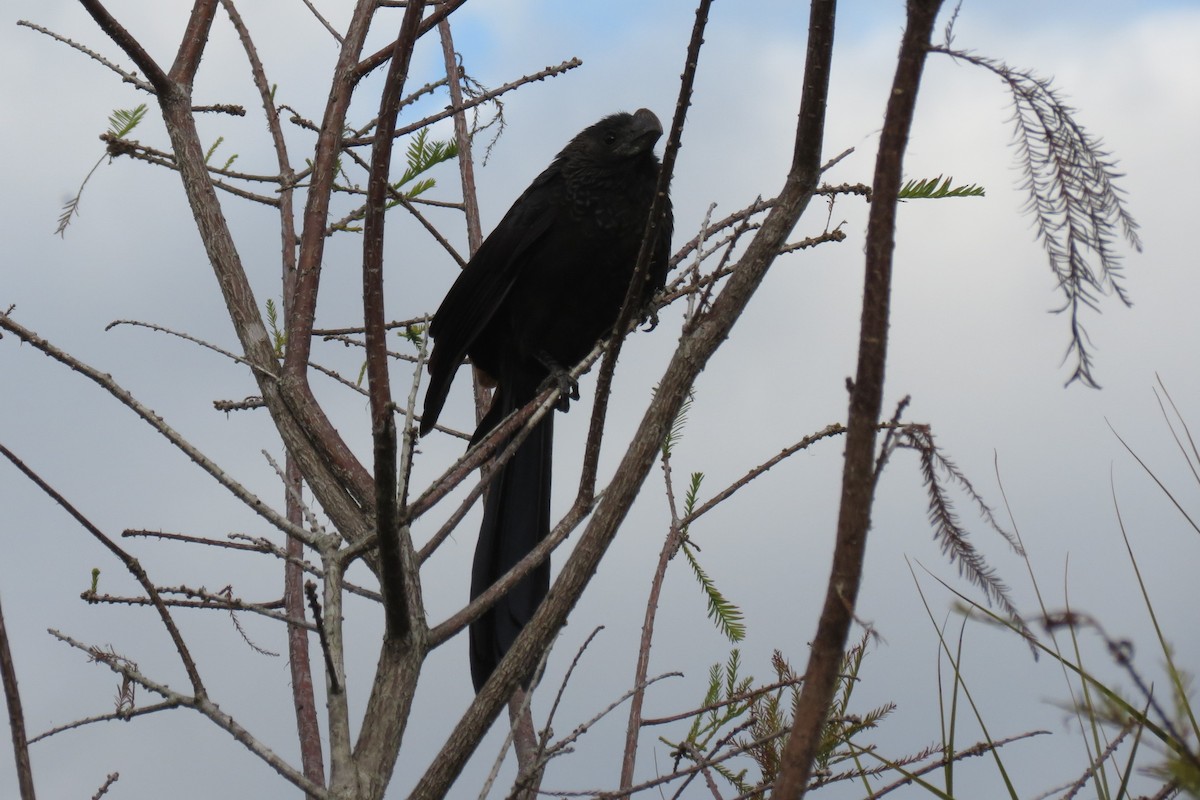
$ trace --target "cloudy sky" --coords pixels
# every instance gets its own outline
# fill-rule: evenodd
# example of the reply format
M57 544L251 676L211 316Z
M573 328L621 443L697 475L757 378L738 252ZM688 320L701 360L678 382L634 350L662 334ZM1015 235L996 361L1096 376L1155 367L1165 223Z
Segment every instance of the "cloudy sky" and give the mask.
M949 176L986 187L986 198L905 205L900 211L887 406L910 394L909 419L931 423L939 442L988 499L999 506L997 468L1046 604L1089 612L1115 637L1133 641L1139 667L1162 687L1161 662L1113 512L1115 496L1154 607L1182 668L1200 669L1195 583L1200 538L1116 440L1119 432L1196 517L1197 487L1165 424L1153 390L1159 375L1187 420L1200 424L1195 226L1200 165L1193 142L1200 120L1200 10L1194 2L975 2L963 4L955 44L1054 77L1084 126L1114 154L1146 247L1124 259L1132 309L1108 297L1087 321L1102 391L1064 385L1067 320L1048 312L1060 302L1016 185L1007 94L990 73L931 57L905 168L910 177ZM235 341L175 175L125 161L100 166L64 239L52 235L60 209L99 157L108 113L144 100L99 65L15 23L28 18L129 65L74 2L9 0L0 27L0 101L7 110L0 306L53 342L116 378L243 482L272 500L281 494L259 450L279 451L263 414L218 414L210 403L254 393L244 371L175 338L105 324L124 318L159 323L228 347ZM703 374L674 472L704 472L704 498L787 445L845 416L844 378L854 371L865 207L843 198L831 210L816 202L797 226L796 239L842 222L847 241L780 259L731 337ZM507 128L478 176L485 231L573 133L608 112L648 107L669 118L693 13L687 3L475 1L455 16L457 45L472 76L491 87L578 55L584 66L506 97ZM211 536L270 531L170 446L89 382L6 336L0 344L0 438L109 534L143 527ZM184 681L168 641L149 612L81 603L93 566L110 592L135 591L112 558L10 466L0 463L0 587L31 733L111 708L115 679L46 634L47 627L120 652L167 683ZM676 246L695 235L711 202L717 218L778 190L789 158L803 59L806 10L802 2L715 3L675 178ZM841 442L830 441L783 464L691 530L706 570L746 614L745 671L766 680L775 647L802 670L822 594L836 514ZM958 630L951 597L917 566L972 594L932 541L914 457L898 453L881 482L860 615L879 635L865 664L857 711L892 700L900 706L873 739L891 757L938 741L937 639L904 559L915 565L936 619ZM114 797L278 796L279 778L200 717L179 712L67 733L33 747L39 788L45 796L89 796L112 770L122 773ZM603 625L554 724L565 733L629 686L645 595L668 519L657 470L550 659L552 687L592 628ZM972 623L965 634L964 675L993 737L1045 728L1053 735L1010 747L1004 758L1023 797L1075 780L1086 766L1061 670L1006 636ZM827 175L830 182L868 181L903 19L902 3L860 0L841 6L825 153L855 151ZM285 661L253 654L224 616L184 619L215 699L283 754L295 753ZM647 714L667 714L700 702L708 664L726 659L730 646L706 620L702 596L682 564L671 565L650 672L684 671L649 696ZM258 0L244 9L281 100L308 118L320 118L335 46L298 2ZM273 163L231 26L219 18L197 84L197 103L241 102L253 111L245 120L204 119L202 132L247 171L270 172ZM403 797L470 698L463 640L432 655L391 795ZM131 545L161 585L225 586L258 601L278 596L276 565L265 560L140 542ZM453 265L408 219L389 227L389 317L406 318L433 309L454 276ZM676 340L678 311L629 343L622 361L605 462L611 468ZM227 200L225 208L262 301L278 294L278 241L270 211ZM547 776L547 788L597 788L615 785L621 719L601 725ZM435 621L463 602L475 517L428 564L424 582ZM111 9L163 63L174 54L185 4L113 0ZM358 241L349 236L329 248L319 325L354 324ZM1027 567L959 503L978 544L1030 615L1038 604ZM376 656L378 609L351 602L349 670L361 704ZM586 405L558 421L556 502L569 503L586 424ZM370 455L365 401L326 383L317 387L338 427L363 456ZM433 479L461 447L436 437L424 444L416 481ZM473 797L500 740L495 730L453 795ZM415 57L413 85L437 79L441 53L430 39ZM669 750L648 733L639 760L643 777L669 767ZM1131 689L1087 633L1085 657L1097 672ZM246 619L249 635L270 651L284 648L280 628ZM965 765L959 786L995 787L994 764ZM445 421L468 425L466 381L455 389ZM457 172L447 164L432 195L457 200ZM152 112L135 137L161 147L166 139ZM320 356L352 373L358 357L334 347ZM13 792L12 759L0 756L0 795ZM335 24L344 24L349 3L317 2ZM373 79L353 120L370 119ZM291 153L300 164L308 137L296 132ZM977 726L964 722L958 744L976 741ZM438 218L463 243L457 217Z

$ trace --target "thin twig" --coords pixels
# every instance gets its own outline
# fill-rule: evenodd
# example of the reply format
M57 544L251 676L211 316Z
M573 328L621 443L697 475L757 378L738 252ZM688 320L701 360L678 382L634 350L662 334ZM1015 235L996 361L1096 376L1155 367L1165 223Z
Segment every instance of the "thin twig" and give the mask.
M320 602L318 597L316 584L311 581L307 581L304 586L306 596L309 602L310 610L323 652L330 692L336 694L341 692L340 687L325 626L324 627Z
M275 610L283 607L283 600L277 600L264 603L249 602L222 594L209 592L202 588L198 589L182 585L173 587L157 587L161 595L181 595L190 599L180 599L164 598L163 602L166 607L219 610L232 612L239 611L246 611L294 626L315 631L315 626L305 620L291 617L286 613ZM98 594L87 591L80 596L88 603L118 605L153 605L153 601L147 597Z
M0 683L2 683L8 713L18 784L21 800L35 800L35 789L31 764L29 757L28 744L23 712L18 683L2 607L0 607Z
M680 524L672 485L670 451L665 443L662 448L662 465L671 519L651 581L638 648L633 682L635 686L642 686L646 681L660 596L669 563L679 547L683 537L683 528ZM641 726L642 711L645 694L643 689L632 694L626 730L619 787L626 790L632 785Z
M155 90L150 83L140 78L134 73L125 70L96 52L79 43L34 23L24 20L19 20L16 25L26 27L52 38L86 55L120 76L124 82L129 83L146 92L154 94Z
M802 676L798 678L788 678L767 685L729 696L725 698L688 711L664 717L640 719L641 727L648 727L666 724L702 715L721 708L748 700L752 700L762 695L781 689L799 685L803 680Z
M112 785L119 779L119 772L108 773L105 780L98 789L96 793L92 796L91 800L99 800L106 794L107 794Z
M311 531L324 537L324 541L330 546L336 541L338 537L327 532L313 510L305 503L300 495L300 488L289 480L287 474L266 449L260 451L260 452L284 485L287 501L289 508L294 506L300 513Z
M819 441L845 432L845 427L840 423L833 423L813 434L806 436L794 444L784 449L772 458L752 469L736 481L694 510L680 521L681 527L686 527L727 499L750 482L787 458Z
M645 790L657 787L702 771L748 752L766 743L785 736L788 731L777 731L755 739L740 743L721 755L699 761L686 768L636 784L628 790L607 791L603 790L542 790L543 794L555 797L586 797L592 800L619 800Z
M18 323L5 313L0 313L0 328L16 335L19 339L93 381L125 405L166 438L232 494L278 529L316 547L314 535L294 525L234 479L180 434L167 424L163 418L140 402L109 375L101 372L67 353Z
M581 658L597 635L604 629L604 625L599 625L589 634L577 650L560 683L559 687L540 733L536 758L540 760L545 751L551 735L553 721L571 678Z
M105 326L104 331L108 332L120 326L128 326L145 328L153 331L165 333L193 343L217 353L235 362L255 369L254 365L246 359L216 345L186 333L153 323L136 320L114 320Z
M49 633L62 642L86 654L95 662L103 664L115 673L172 702L179 707L194 709L206 717L261 759L282 776L304 791L319 798L330 798L328 792L322 787L313 783L250 733L235 720L205 696L187 696L172 689L167 685L152 680L125 659L111 657L94 647L90 646L56 630L50 628Z
M47 730L30 739L30 744L60 733L95 723L119 720L120 721L127 721L133 717L181 707L181 703L171 700L133 708L125 708L104 714L79 719Z
M667 678L684 677L682 672L672 671L655 676L628 690L588 720L576 726L570 734L546 749L542 759L543 763L547 762L558 754L565 751L569 746L590 730L593 726L635 694L644 691L647 687Z
M197 698L204 697L206 691L195 663L186 644L171 615L154 585L140 563L97 527L65 498L5 446L0 443L0 452L44 493L57 503L120 561L145 590L155 608L175 647Z
M312 14L331 35L339 45L343 43L343 38L321 14L317 10L310 0L301 0Z

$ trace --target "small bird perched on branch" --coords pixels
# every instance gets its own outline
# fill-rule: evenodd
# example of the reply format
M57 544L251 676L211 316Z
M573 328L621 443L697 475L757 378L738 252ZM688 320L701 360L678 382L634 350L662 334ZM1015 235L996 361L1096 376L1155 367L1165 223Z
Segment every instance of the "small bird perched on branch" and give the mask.
M430 377L420 427L423 436L435 425L457 369L466 357L496 386L491 405L470 441L477 443L509 414L531 402L548 380L574 388L566 371L583 359L600 339L611 332L630 286L658 180L660 164L652 149L663 132L658 118L647 109L605 117L575 136L511 207L454 282L428 328L434 344L428 363ZM472 573L471 597L476 598L531 551L549 533L553 418L548 414L538 423L488 487ZM470 626L470 663L474 688L479 691L548 592L550 571L547 559ZM666 278L673 217L668 200L635 309L640 315Z

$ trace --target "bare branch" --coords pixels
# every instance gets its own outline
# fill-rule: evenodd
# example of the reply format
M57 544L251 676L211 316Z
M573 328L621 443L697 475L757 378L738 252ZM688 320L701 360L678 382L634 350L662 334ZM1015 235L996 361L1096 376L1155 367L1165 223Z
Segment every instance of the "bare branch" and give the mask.
M304 586L305 592L314 621L314 626L317 631L325 662L329 691L334 694L339 694L342 690L335 666L331 648L323 621L323 616L317 592L317 585L311 581L307 581Z
M92 796L91 800L98 800L106 794L111 787L119 778L119 773L114 772L107 775L105 780L98 789L96 793Z
M195 74L207 43L212 22L216 12L218 0L195 0L192 11L182 36L175 60L169 73L170 79L190 93Z
M311 533L290 523L255 495L232 478L165 422L162 417L142 404L112 378L66 353L18 323L8 313L0 313L0 328L16 335L19 339L93 381L112 395L154 428L235 496L279 530L316 545L318 541Z
M468 241L468 252L472 257L483 241L475 180L472 150L472 138L468 129L460 75L461 70L455 50L449 20L444 18L438 25L452 109L456 112L453 116L463 201Z
M342 491L348 491L356 508L329 508L343 498L314 482L312 487L344 533L354 540L368 533L361 514L374 510L373 478L355 457L318 405L306 378L325 243L325 230L340 144L340 139L356 80L352 74L376 8L374 0L357 0L333 74L329 97L319 131L312 164L312 176L303 217L303 228L293 290L288 296L293 304L288 310L287 350L283 372L290 391L285 400L288 408L320 451L328 470L333 472ZM305 476L313 483L319 465L306 461L307 453L297 450Z
M139 562L93 524L66 499L1 443L0 452L44 493L53 500L78 522L121 562L147 593L172 641L197 697L204 697L205 688L189 650L156 588Z
M138 142L116 137L108 132L101 134L99 138L107 143L107 153L109 157L125 156L176 171L180 171L179 165L169 153L144 145ZM213 179L213 186L235 196L265 205L278 207L280 202L279 198L254 193L224 181ZM283 183L283 179L279 176L252 175L210 166L206 164L206 169L212 174L221 174L240 179L250 181Z
M140 78L136 74L125 70L96 52L79 43L34 23L24 20L18 20L17 25L26 27L50 37L86 55L122 77L123 81L129 83L146 92L155 93L154 87L148 82Z
M686 527L703 515L726 500L741 488L782 461L822 439L845 433L845 427L839 423L832 423L819 431L803 438L796 443L782 450L775 456L749 471L741 478L695 509L692 513L680 520L681 527Z
M21 800L35 800L35 789L31 764L29 758L28 743L18 683L2 607L0 607L0 683L2 683L8 713L18 784Z
M891 276L896 211L904 156L931 32L942 0L909 0L906 26L880 140L873 183L873 197L868 222L866 267L858 367L851 395L842 489L833 563L824 604L813 641L804 682L774 790L776 797L799 798L806 791L827 715L836 686L861 579L873 497L876 432L880 417L887 346ZM806 90L819 72L824 83L828 82L828 50L832 47L834 3L822 1L813 3L810 25L810 46L805 73ZM823 103L815 121L824 118Z
M301 0L312 14L339 44L343 43L343 38L338 32L317 10L310 0Z
M227 611L231 613L237 611L248 611L292 626L315 631L316 627L302 618L295 618L275 610L283 606L282 599L260 603L249 602L223 593L213 593L205 589L181 585L157 587L160 595L180 595L189 599L163 598L163 604L168 607ZM154 605L153 601L148 597L101 594L85 590L80 597L88 603L122 605ZM251 647L261 653L274 656L279 654L264 651L248 641ZM235 626L244 634L235 619Z
M604 358L598 373L594 402L580 478L579 500L590 503L594 492L601 443L615 366L631 323L642 314L641 301L655 245L662 232L669 203L669 189L691 98L711 0L700 0L695 11L695 20L688 45L672 122L665 146L654 197L648 216L633 273L621 308L613 328L614 334L606 341Z
M387 62L394 52L394 43L390 43L352 68L353 83L356 83L376 68ZM434 28L441 20L447 17L466 2L466 0L443 0L433 12L423 20L418 31L418 38Z
M135 717L181 707L182 703L172 700L168 700L159 703L133 708L126 708L116 711L79 719L50 729L30 739L30 744L63 732L99 722L116 721L127 721Z
M661 592L669 562L678 550L683 538L683 530L678 515L672 486L671 475L670 448L665 443L662 447L662 462L671 519L651 581L638 648L633 682L635 686L645 687L649 668L650 653ZM644 688L632 693L631 698L629 716L626 728L619 787L628 790L632 785L641 726L642 711L645 694Z
M387 638L401 640L407 638L414 624L420 625L421 612L408 606L407 584L416 578L402 570L399 537L406 535L398 526L397 465L397 436L387 359L383 278L383 245L394 129L424 6L419 0L412 0L406 8L381 95L379 115L371 158L364 229L362 274L368 385L374 446L375 526L379 550L380 580L384 603Z
M172 89L172 84L167 75L142 46L107 10L99 0L80 0L80 4L84 7L100 27L131 59L138 68L146 75L149 82L157 93L161 96L168 94Z
M403 136L464 111L490 101L501 95L528 83L541 81L549 77L553 77L582 65L582 61L577 58L572 58L557 65L549 66L535 73L523 76L511 82L467 100L459 106L452 105L444 110L428 116L407 125L395 129L392 135L396 137ZM366 145L374 142L374 137L359 136L354 138L347 139L344 144L349 147Z
M157 324L135 320L114 320L104 327L105 333L121 326L143 327L153 331L165 333L193 343L217 353L233 361L254 369L254 365L246 359L230 351L181 331L177 331Z

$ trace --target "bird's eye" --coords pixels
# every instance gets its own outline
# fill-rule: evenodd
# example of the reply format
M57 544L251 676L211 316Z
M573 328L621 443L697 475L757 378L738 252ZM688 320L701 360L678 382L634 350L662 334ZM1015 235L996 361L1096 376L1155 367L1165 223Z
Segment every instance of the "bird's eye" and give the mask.
M604 135L604 141L606 145L612 145L617 139L616 134L610 132Z

